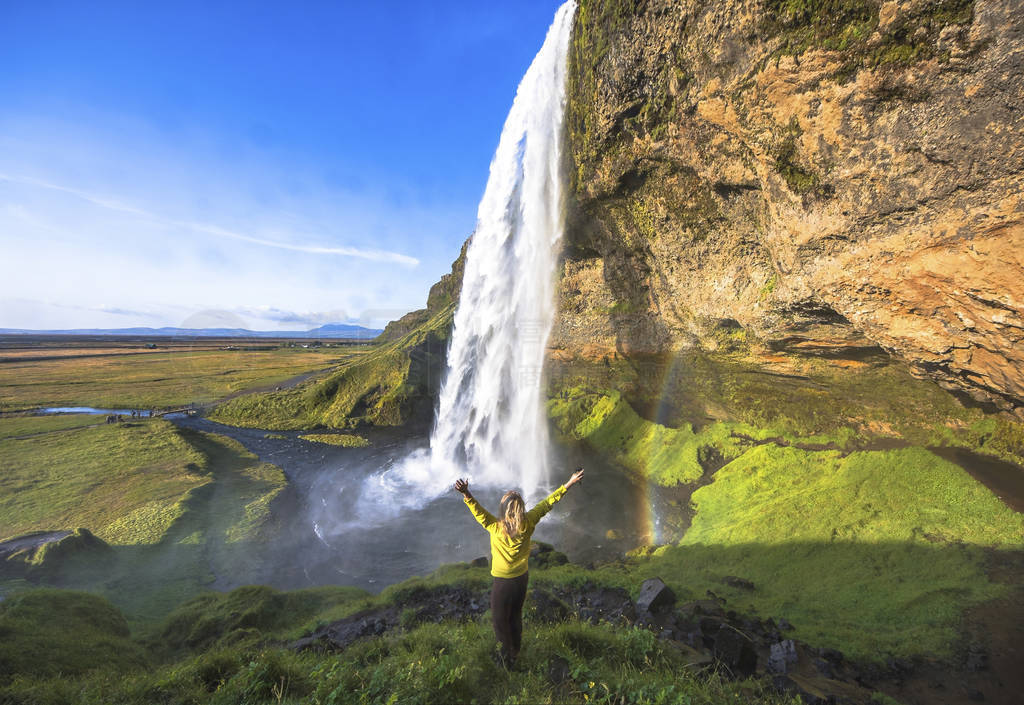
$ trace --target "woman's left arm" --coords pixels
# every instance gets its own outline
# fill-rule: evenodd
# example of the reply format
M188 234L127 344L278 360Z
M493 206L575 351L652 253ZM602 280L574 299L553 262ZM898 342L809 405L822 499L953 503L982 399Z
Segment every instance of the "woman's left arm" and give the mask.
M579 468L570 478L566 483L557 489L544 500L531 509L527 514L527 518L531 523L536 524L544 515L550 511L554 504L558 502L572 486L582 481L584 472L583 468Z

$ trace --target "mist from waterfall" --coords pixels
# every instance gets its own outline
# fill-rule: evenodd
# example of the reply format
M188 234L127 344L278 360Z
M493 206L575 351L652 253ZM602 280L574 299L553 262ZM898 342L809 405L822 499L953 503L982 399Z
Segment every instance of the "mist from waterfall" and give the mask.
M501 135L466 257L461 295L455 315L448 362L429 450L417 452L369 480L363 498L395 510L419 505L449 489L455 478L468 475L475 485L518 487L529 500L548 485L548 436L542 396L542 374L546 345L554 315L554 291L558 250L564 227L562 155L567 55L576 2L571 0L559 7L542 47L521 81Z

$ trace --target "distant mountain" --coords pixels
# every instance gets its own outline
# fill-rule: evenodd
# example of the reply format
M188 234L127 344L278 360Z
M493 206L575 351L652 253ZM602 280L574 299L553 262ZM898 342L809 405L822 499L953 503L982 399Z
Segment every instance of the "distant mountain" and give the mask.
M99 335L122 336L205 337L274 338L287 338L306 339L310 338L351 339L371 339L376 337L383 331L350 324L331 323L306 331L256 331L234 328L209 328L195 329L170 327L154 328L145 327L112 329L77 329L43 330L0 328L0 335Z

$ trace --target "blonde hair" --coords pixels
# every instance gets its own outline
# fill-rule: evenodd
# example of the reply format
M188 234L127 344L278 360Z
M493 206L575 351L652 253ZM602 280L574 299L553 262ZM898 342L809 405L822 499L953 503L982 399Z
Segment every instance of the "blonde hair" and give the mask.
M507 538L511 539L517 536L525 527L525 504L521 495L517 491L511 490L502 495L501 502L503 507L501 523L504 532Z

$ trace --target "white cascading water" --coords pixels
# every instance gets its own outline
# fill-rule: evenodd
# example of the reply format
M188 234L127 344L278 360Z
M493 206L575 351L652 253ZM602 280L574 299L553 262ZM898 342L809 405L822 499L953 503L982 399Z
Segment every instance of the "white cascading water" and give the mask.
M576 1L570 0L559 8L542 47L522 79L502 132L467 253L462 286L430 450L416 453L370 481L364 492L394 508L416 506L449 489L454 478L468 475L474 484L520 488L528 500L548 483L548 436L541 395L544 354L554 315L554 278L559 245L564 225L562 149L567 54Z

